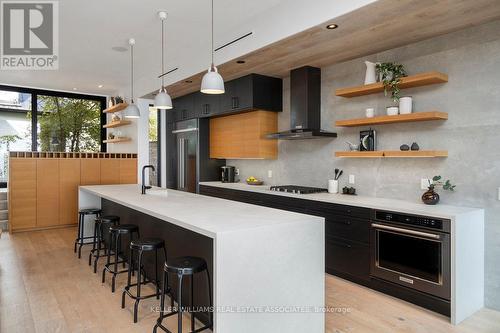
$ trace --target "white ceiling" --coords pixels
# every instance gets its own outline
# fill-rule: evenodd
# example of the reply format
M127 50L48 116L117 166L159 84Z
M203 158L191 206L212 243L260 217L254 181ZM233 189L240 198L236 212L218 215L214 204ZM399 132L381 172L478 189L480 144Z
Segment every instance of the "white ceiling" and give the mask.
M60 0L60 30L59 34L60 56L59 71L0 71L0 83L5 84L71 91L76 88L78 92L107 95L118 94L129 96L129 52L120 53L112 50L113 45L127 47L127 39L133 36L136 40L135 55L135 96L142 96L156 89L160 85L157 77L160 73L160 22L156 15L159 10L165 10L168 14L166 25L166 69L180 68L166 78L166 84L172 83L199 72L208 67L210 60L210 0L149 0L145 1L129 0ZM233 0L215 0L215 47L222 45L252 30L253 35L216 53L216 63L222 63L375 1L371 0L255 0L251 1ZM101 83L104 87L98 88Z

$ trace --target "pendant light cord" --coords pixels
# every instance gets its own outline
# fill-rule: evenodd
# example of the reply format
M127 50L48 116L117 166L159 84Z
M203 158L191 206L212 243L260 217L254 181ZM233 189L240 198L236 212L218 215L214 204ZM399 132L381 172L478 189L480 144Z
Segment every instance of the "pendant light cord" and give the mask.
M134 67L133 56L134 58L133 49L134 47L132 43L131 45L131 103L133 103L134 95Z
M211 52L212 66L212 70L214 67L214 2L215 1L211 0Z
M162 26L162 30L161 34L162 44L161 56L162 58L161 62L162 66L162 70L161 73L163 74L165 73L164 68L164 19L161 20ZM164 89L164 75L162 75L161 80L162 84L161 91L165 90Z

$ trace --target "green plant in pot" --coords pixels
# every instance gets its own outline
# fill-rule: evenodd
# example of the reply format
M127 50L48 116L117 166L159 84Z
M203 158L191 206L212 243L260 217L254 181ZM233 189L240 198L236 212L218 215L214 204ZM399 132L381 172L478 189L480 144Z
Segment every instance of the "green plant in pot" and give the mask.
M386 97L390 91L392 100L395 102L399 102L400 96L400 90L399 86L402 77L406 77L407 73L403 65L390 62L384 63L376 63L376 70L379 77L384 86L384 93Z
M422 196L422 201L426 204L430 205L434 205L438 203L440 199L440 198L439 194L435 191L436 186L440 186L445 190L450 191L454 191L456 186L452 184L450 180L442 181L442 178L439 174L438 176L434 176L430 182L429 180L429 185L428 190Z

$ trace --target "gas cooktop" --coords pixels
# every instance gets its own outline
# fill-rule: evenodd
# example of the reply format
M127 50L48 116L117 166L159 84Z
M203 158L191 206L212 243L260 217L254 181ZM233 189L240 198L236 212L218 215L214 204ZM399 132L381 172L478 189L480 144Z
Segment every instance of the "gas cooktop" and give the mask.
M327 192L328 190L323 188L309 187L293 185L285 185L281 186L271 186L270 189L271 191L275 191L291 193L302 194L307 194L316 193Z

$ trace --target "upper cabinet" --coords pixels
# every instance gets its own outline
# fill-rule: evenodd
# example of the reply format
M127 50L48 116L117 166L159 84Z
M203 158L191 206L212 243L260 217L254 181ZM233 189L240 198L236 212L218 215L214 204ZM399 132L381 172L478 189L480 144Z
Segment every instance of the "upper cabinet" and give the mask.
M282 79L270 77L257 74L250 74L245 76L231 81L225 82L225 93L220 95L210 95L197 92L174 99L173 104L173 121L178 121L195 118L203 118L252 110L261 110L278 112L282 111Z

